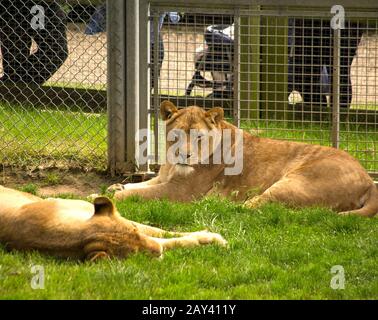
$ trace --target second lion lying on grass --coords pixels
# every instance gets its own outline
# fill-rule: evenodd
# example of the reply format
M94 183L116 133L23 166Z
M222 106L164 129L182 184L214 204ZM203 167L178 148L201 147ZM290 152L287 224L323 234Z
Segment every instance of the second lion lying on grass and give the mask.
M205 231L185 233L171 232L130 221L120 216L112 202L107 197L99 197L94 200L94 204L79 200L55 199L42 199L36 196L0 186L0 243L8 249L13 249L25 251L36 250L59 257L92 261L101 258L113 257L124 258L133 252L144 251L160 257L164 250L180 247L191 247L204 244L217 243L221 245L226 245L226 241L218 234ZM162 238L165 236L171 236L171 238Z
M194 148L193 141L199 144L200 138L208 132L220 132L221 139L220 144L223 152L236 154L238 149L237 136L238 129L223 119L223 108L214 108L208 111L195 106L179 110L170 101L165 101L160 106L161 116L166 121L167 141L167 153L176 142L171 132L178 130L186 134L185 151L181 156L182 161L168 162L162 166L157 177L142 183L110 186L110 190L115 190L115 198L122 199L131 195L139 195L145 198L165 198L178 201L189 201L206 195L215 193L242 201L249 207L255 207L270 201L276 201L295 206L325 206L343 214L355 214L363 216L374 216L378 211L378 191L373 181L359 162L346 152L328 147L276 140L256 137L246 132L241 132L241 170L236 174L225 174L229 164L214 161L215 146L210 143L208 164L197 160L191 164L191 158L199 159L202 148L198 145ZM226 130L231 131L231 144L224 143L224 136L221 132ZM190 139L193 129L200 133L197 140ZM177 158L181 158L179 149Z

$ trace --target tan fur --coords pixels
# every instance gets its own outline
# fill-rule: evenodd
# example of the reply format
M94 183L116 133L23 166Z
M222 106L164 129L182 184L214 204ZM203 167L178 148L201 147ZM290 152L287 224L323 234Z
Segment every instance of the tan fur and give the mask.
M0 186L0 243L9 249L24 250L37 250L49 254L65 258L95 260L101 258L117 257L123 258L134 252L145 251L158 256L162 254L163 250L178 247L188 247L202 244L215 243L225 245L226 241L219 235L205 231L188 233L175 233L133 222L120 216L112 202L108 198L99 197L94 200L94 204L79 200L51 199L44 199L22 192ZM175 236L179 238L162 239L165 235Z
M323 146L261 138L243 132L243 170L241 174L227 177L224 173L225 164L193 165L191 173L183 174L179 164L173 165L168 163L162 166L157 177L142 184L131 184L124 187L116 185L109 188L116 191L115 196L118 200L136 194L146 198L168 198L172 200L187 201L209 194L215 193L242 201L249 207L255 207L269 201L277 201L298 207L319 205L328 207L342 214L356 214L364 216L374 216L378 211L378 192L372 180L360 163L346 152L332 148ZM194 106L179 110L170 102L164 101L161 106L161 116L166 120L167 132L175 128L179 128L189 132L190 129L222 129L227 128L234 131L236 127L223 120L223 110L217 107L206 112L201 108Z

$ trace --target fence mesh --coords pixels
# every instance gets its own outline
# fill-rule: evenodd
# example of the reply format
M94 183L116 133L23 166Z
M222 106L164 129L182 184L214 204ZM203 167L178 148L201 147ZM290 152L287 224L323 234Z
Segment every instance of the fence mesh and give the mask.
M160 100L169 99L183 107L195 104L206 108L222 106L229 120L254 134L267 137L336 146L355 155L370 172L378 174L377 133L378 25L377 10L355 12L345 7L346 17L345 26L337 38L331 24L332 15L329 8L286 8L277 12L275 8L239 7L235 4L231 8L205 9L190 7L167 7L151 6L150 27L158 31L150 34L151 100L149 107L155 138L151 153L158 153L159 134L158 109ZM12 1L2 0L0 4L0 36L1 48L0 73L0 162L5 165L49 166L54 165L105 168L107 161L107 130L106 99L107 66L105 20L106 8L103 0L78 0ZM341 66L335 69L337 60ZM147 18L139 23L147 23Z
M260 136L333 146L346 150L359 159L365 168L372 173L378 174L378 129L377 125L378 105L378 14L376 9L368 12L356 12L345 7L346 16L345 25L338 35L331 25L331 8L289 8L279 12L273 9L238 8L230 9L209 10L197 8L153 7L151 11L152 21L166 16L160 32L164 50L159 79L157 91L160 99L151 99L151 113L157 106L157 100L169 99L182 107L196 105L208 108L215 106L223 107L229 120L252 133ZM166 12L179 12L180 22L170 20ZM154 135L158 135L158 125Z
M4 165L49 166L105 168L106 164L107 137L106 102L106 50L107 40L103 22L105 18L104 7L100 1L83 1L79 0L61 1L0 1L0 39L1 43L0 76L1 85L0 94L0 162Z

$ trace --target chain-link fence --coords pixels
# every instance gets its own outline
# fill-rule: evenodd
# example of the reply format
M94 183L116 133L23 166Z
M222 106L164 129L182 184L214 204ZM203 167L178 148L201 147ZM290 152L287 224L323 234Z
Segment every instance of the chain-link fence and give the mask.
M5 165L62 166L105 168L107 164L121 171L126 161L133 163L136 128L154 128L154 139L150 153L157 155L159 142L158 106L162 100L168 99L183 107L195 104L207 108L218 106L223 107L229 120L256 135L330 145L344 149L356 156L371 173L378 172L377 138L378 20L377 7L369 8L365 6L345 8L345 24L342 29L332 28L331 23L336 13L331 13L331 6L306 7L285 5L275 6L254 6L242 0L231 3L221 0L217 5L191 1L165 1L164 5L157 0L119 1L86 0L0 1L0 39L1 43L0 88L0 162ZM134 25L133 17L126 22L126 8L139 16L138 25ZM152 121L147 121L147 110ZM106 25L106 16L111 18Z
M102 169L107 166L107 127L106 104L107 63L107 39L105 31L105 1L85 0L54 1L50 0L40 1L36 0L10 1L1 0L0 5L0 39L1 43L0 76L0 163L7 165L82 167Z
M223 107L229 120L256 135L332 146L346 150L359 159L366 169L373 174L378 173L378 13L377 7L369 9L334 7L269 7L232 4L202 9L200 5L162 6L154 2L151 12L152 21L158 21L164 14L165 22L161 30L164 60L159 64L160 78L156 74L154 83L158 82L158 95L152 95L150 111L153 115L161 100L169 99L181 107L196 105L208 108L215 106ZM178 12L180 21L171 21L166 12ZM159 126L155 125L155 136L158 137ZM337 20L344 13L345 19ZM339 27L341 20L345 23ZM336 28L332 25L336 20Z

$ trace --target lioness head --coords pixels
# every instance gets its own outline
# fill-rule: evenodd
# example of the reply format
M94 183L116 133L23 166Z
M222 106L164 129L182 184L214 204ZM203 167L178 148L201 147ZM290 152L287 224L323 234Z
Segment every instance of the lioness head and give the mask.
M93 261L102 258L116 257L121 258L125 258L130 254L143 248L144 240L140 238L140 233L133 223L121 217L113 203L108 197L98 197L94 199L94 214L89 223L92 227L93 235L91 240L85 246L84 251L86 255L86 259ZM151 254L162 255L162 250L160 246L156 244L156 248L152 247L149 247Z
M195 106L188 107L180 110L170 101L163 101L160 106L160 112L162 119L166 121L166 133L167 163L176 164L180 166L193 166L199 164L208 164L217 149L221 145L223 124L224 124L224 112L222 108L216 107L206 111L202 108Z

